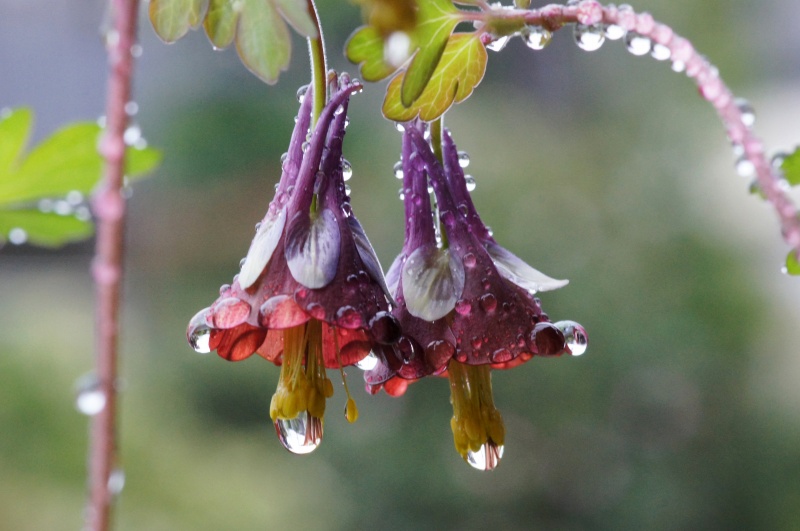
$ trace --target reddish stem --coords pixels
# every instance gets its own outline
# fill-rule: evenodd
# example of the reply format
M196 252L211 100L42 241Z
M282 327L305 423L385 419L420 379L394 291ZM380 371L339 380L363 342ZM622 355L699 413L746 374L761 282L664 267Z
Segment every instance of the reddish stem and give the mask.
M91 445L89 461L89 476L90 494L86 529L93 531L105 531L110 529L112 494L109 489L109 479L117 458L116 437L116 392L120 297L122 269L125 202L121 192L124 177L125 151L124 135L128 122L125 106L130 99L133 61L131 49L135 42L139 0L112 0L113 28L106 37L110 71L107 96L106 126L99 148L105 162L103 179L91 201L97 221L96 253L91 268L96 287L96 374L105 399L105 407L93 419L91 430Z

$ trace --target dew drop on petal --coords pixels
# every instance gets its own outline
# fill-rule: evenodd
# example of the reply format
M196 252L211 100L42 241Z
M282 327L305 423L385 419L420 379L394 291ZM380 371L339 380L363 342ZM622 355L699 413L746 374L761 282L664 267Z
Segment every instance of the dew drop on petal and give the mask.
M405 195L403 187L398 190L398 197L402 202L405 198Z
M634 32L630 32L625 36L626 47L631 54L638 56L642 56L651 52L652 44L651 40L649 38Z
M576 24L573 33L576 44L582 49L586 51L596 51L601 47L605 39L605 33L603 27L600 25L592 25Z
M404 125L400 122L395 122L395 128L398 132L402 132L401 133L405 131L405 129Z
M585 353L588 345L588 337L584 328L578 322L567 320L554 323L556 327L561 330L564 335L566 345L570 350L573 356L579 356Z
M552 40L552 33L548 30L539 26L529 26L525 32L522 35L523 40L528 47L534 50L543 50Z
M486 441L477 451L467 450L466 461L474 468L480 470L493 470L498 464L503 455L504 449L503 445L496 445L491 441Z
M463 256L462 260L464 264L464 266L470 268L475 267L475 266L477 262L475 255L472 253L468 253Z
M304 86L303 86L298 89L296 95L298 102L302 104L306 93L309 88L308 85Z
M455 310L459 315L466 316L470 314L472 310L472 305L467 299L461 299L456 302L455 306Z
M470 175L466 175L468 176L465 176L465 181L466 187L468 192L471 192L475 190L477 185L474 177Z
M403 179L404 175L403 167L402 162L399 161L394 164L393 170L393 174L395 178L399 179Z
M75 404L78 411L88 416L93 416L98 414L105 408L106 402L106 396L101 388L99 379L92 373L82 376L77 382L76 387L77 391Z
M352 177L353 171L350 162L345 159L342 159L341 164L342 176L344 181L348 181Z
M465 151L459 151L458 154L458 163L461 168L465 168L469 166L470 162L470 158L469 154Z
M402 330L399 321L390 313L385 311L381 311L376 313L374 317L369 322L369 328L370 332L376 341L383 344L392 344L397 342L401 338Z
M203 309L194 316L190 322L187 332L187 338L192 348L197 352L201 354L206 354L210 352L210 335L211 329L206 323L205 318L208 309Z
M479 302L481 307L485 312L490 313L497 309L497 299L494 294L490 293L486 293L480 297Z
M361 314L353 306L343 306L336 311L336 323L343 328L350 329L362 328L363 322Z
M662 44L656 43L652 46L651 56L658 61L665 61L671 59L671 53L670 48Z
M378 359L376 355L371 351L368 355L356 363L356 367L363 371L369 371L375 368L378 364Z
M293 453L301 455L310 453L318 447L322 439L323 433L322 419L313 416L305 410L296 417L292 419L277 419L274 424L279 440L286 449Z

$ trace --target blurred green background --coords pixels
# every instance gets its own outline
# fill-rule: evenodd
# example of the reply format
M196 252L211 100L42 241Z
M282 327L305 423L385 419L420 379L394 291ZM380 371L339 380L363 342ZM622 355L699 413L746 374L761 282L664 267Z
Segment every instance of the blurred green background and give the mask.
M508 425L505 457L494 473L475 472L453 451L448 383L437 378L415 384L402 399L365 394L358 369L347 370L362 417L350 427L338 412L345 406L341 386L329 405L325 441L313 455L298 458L282 450L267 415L279 370L258 358L235 364L192 352L183 335L190 316L216 299L218 286L231 280L269 201L296 112L295 90L308 76L304 44L296 38L292 67L276 87L266 87L244 69L232 51L214 52L199 32L169 47L159 42L143 17L135 93L140 107L136 120L150 144L164 149L165 163L154 178L136 185L130 204L122 353L121 448L126 484L115 511L117 530L324 529L799 529L800 518L800 283L778 272L786 251L770 208L748 195L713 109L699 98L691 82L655 60L631 56L618 41L590 54L577 49L567 29L543 52L531 52L517 39L491 58L487 77L471 99L446 115L456 140L473 158L469 170L476 179L475 203L501 243L546 273L572 282L565 289L541 295L551 318L578 320L590 333L589 351L582 358L538 360L494 376L495 399ZM88 420L74 408L74 382L92 368L92 288L88 273L92 247L90 242L52 251L6 245L0 256L0 530L79 529L84 501ZM714 62L737 94L748 97L757 110L757 130L773 149L789 149L800 139L800 35L790 23L800 17L797 0L649 0L636 4L687 37ZM0 0L0 106L31 105L37 112L37 140L70 120L93 119L103 113L106 65L98 30L104 22L103 1ZM391 169L399 154L400 136L379 114L383 84L353 98L345 152L353 165L353 206L386 267L402 244L402 211ZM339 53L349 32L359 23L359 10L345 1L319 1L332 67L355 72Z

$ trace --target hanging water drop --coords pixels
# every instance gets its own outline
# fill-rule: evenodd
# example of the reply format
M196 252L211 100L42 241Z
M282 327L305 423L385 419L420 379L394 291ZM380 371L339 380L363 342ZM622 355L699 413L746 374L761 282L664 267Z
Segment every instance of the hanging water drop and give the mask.
M108 479L107 486L109 493L113 496L118 496L122 491L124 487L125 483L125 474L123 470L119 468L115 468L109 475Z
M404 188L400 188L398 191L398 197L402 202L405 198Z
M497 38L490 42L491 43L486 44L486 48L490 50L495 52L499 52L503 50L509 41L511 36L503 36L498 38Z
M128 116L133 116L137 114L139 109L139 108L138 104L134 101L130 101L125 104L125 111Z
M465 168L469 166L470 162L470 158L467 152L465 151L459 151L458 154L458 161L459 165L461 168Z
M351 188L349 185L345 184L344 189L345 195L349 197L350 197L351 193Z
M201 354L206 354L210 352L210 337L211 329L206 323L205 317L208 309L206 308L197 313L190 321L187 332L187 338L192 348L197 352Z
M748 159L746 155L742 155L737 161L735 166L737 174L743 177L747 178L751 177L755 174L756 170L754 163Z
M368 371L374 369L377 365L379 360L371 350L368 355L356 363L356 367L363 371Z
M15 227L10 230L8 236L8 241L14 245L21 245L27 242L28 238L27 232L23 229L19 227Z
M624 37L626 33L624 28L616 24L609 24L605 29L605 35L607 39L612 40L618 40Z
M579 356L585 353L588 345L588 337L584 328L578 323L574 321L565 320L563 321L556 322L555 325L564 335L566 345L570 350L573 356Z
M126 129L124 133L123 137L125 144L130 146L135 144L141 137L141 130L138 125L133 124Z
M596 51L601 47L605 39L605 33L602 25L592 25L576 24L573 33L576 44L582 49L586 51Z
M404 174L402 162L399 161L394 164L393 169L393 174L395 178L402 180L404 176Z
M279 440L286 449L293 453L300 455L307 454L315 450L319 445L322 439L323 433L323 428L322 419L313 416L307 411L303 411L296 417L292 419L277 419L274 424Z
M523 32L522 37L526 45L533 50L543 50L552 40L552 33L548 30L539 26L528 26L525 32Z
M497 466L504 453L504 445L496 445L491 441L487 441L476 451L468 450L466 460L472 467L482 471L492 470Z
M653 44L649 38L634 32L631 32L626 35L625 39L627 48L630 53L637 56L642 56L650 53Z
M344 181L348 181L352 177L353 171L350 162L343 158L341 162L341 166L342 176Z
M299 103L302 104L306 93L309 87L307 85L300 87L297 91L296 96Z
M741 120L744 125L749 128L753 126L755 122L756 117L754 108L749 102L749 101L743 98L738 98L734 101L737 107L741 114Z
M670 49L666 46L658 43L654 43L652 47L651 56L655 59L659 61L665 61L671 59L671 53Z
M466 188L468 192L471 192L475 190L477 185L476 184L475 178L471 175L467 175L466 177L465 175L465 180Z
M75 405L77 410L83 414L89 416L94 416L101 412L106 406L106 396L101 387L100 382L94 373L84 375L76 383L77 392Z
M395 128L398 132L402 132L401 133L405 131L405 128L403 124L399 122L395 122Z

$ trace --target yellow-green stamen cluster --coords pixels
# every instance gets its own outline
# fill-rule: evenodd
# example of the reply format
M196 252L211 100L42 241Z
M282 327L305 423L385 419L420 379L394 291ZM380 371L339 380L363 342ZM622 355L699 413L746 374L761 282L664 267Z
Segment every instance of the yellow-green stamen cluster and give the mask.
M505 430L501 414L494 406L492 393L490 368L487 364L474 366L460 363L453 359L448 366L448 371L454 415L450 421L456 449L466 461L469 454L479 452L484 445L497 448L503 446Z
M307 323L284 330L284 347L281 371L278 386L270 405L270 415L273 421L280 419L291 420L306 411L313 417L323 419L325 411L326 399L333 395L333 386L331 380L327 378L322 355L322 322L313 319Z

